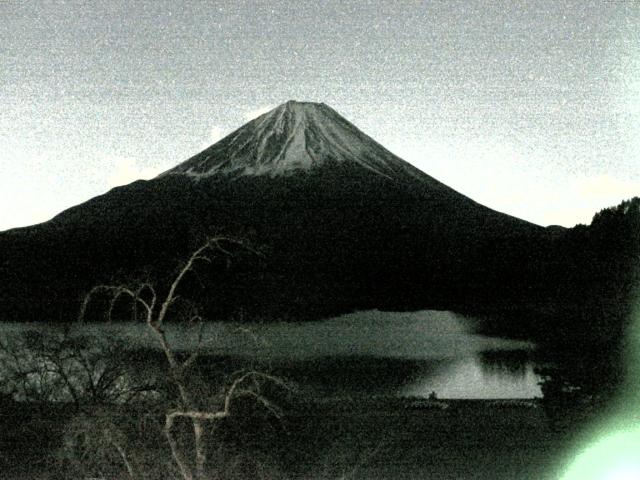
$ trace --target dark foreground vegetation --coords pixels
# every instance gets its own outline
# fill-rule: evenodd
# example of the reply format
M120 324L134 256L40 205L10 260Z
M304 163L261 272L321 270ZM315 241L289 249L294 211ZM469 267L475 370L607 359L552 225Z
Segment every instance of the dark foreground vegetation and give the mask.
M617 206L599 211L589 226L579 225L558 235L548 259L539 263L542 283L530 283L531 290L541 292L545 302L526 309L517 309L511 312L492 312L482 317L481 328L482 332L532 339L538 343L548 359L547 364L539 370L544 379L543 390L545 397L558 403L590 402L604 406L616 395L624 380L625 364L633 339L629 334L634 311L640 301L640 198L636 197Z
M333 385L338 375L321 376L310 382L290 382L305 378L295 365L256 363L245 359L200 355L183 378L176 381L176 372L168 365L161 350L131 350L114 339L66 334L58 330L55 334L27 331L2 341L2 384L5 392L0 403L0 472L12 479L206 479L393 479L397 478L506 479L553 479L565 459L563 454L575 434L598 415L592 404L552 393L543 399L505 400L460 400L407 398L367 394L366 384L349 391ZM165 424L168 414L184 410L179 389L186 388L198 412L224 412L226 399L231 398L228 414L201 424L204 432L200 448L196 445L190 417L177 418L170 432L185 463L194 471L185 477L174 457ZM412 365L399 362L378 362L380 377L411 375ZM204 459L200 471L196 473L196 448L202 449ZM259 372L249 383L235 383L249 372ZM178 362L190 357L188 352L176 352ZM234 384L241 385L234 396L229 393Z
M347 400L305 401L289 407L287 414L277 421L256 411L249 411L219 424L207 436L208 449L212 452L208 459L205 478L226 479L389 479L404 478L427 479L554 479L564 459L562 453L571 440L575 427L555 425L536 401L434 401L385 398L354 402ZM3 405L0 470L5 478L20 479L159 479L180 478L162 433L162 416L148 406L93 406L90 413L76 412L64 405L23 404ZM185 427L184 442L189 437Z

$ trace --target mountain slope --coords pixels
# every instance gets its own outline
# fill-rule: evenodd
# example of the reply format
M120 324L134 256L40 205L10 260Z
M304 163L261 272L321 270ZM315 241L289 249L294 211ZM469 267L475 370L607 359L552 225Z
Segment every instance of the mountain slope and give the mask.
M52 318L64 320L72 316L81 297L93 284L144 275L165 279L180 260L208 234L223 233L243 237L265 250L264 262L236 261L236 270L212 276L209 285L193 287L194 300L204 304L210 316L227 316L241 310L262 318L310 318L362 308L417 308L430 307L473 310L504 308L523 301L523 294L540 274L537 260L547 254L550 233L542 228L481 206L396 157L324 104L289 102L246 124L206 150L152 180L133 182L64 212L45 224L0 234L0 247L5 254L0 270L0 280L5 286L0 303L1 318L16 320ZM532 293L526 301L538 301Z
M324 104L290 101L250 122L207 149L162 175L183 174L198 177L220 174L229 175L266 175L270 176L289 175L303 171L309 171L329 163L359 166L381 176L400 181L411 179L430 183L434 188L444 186L394 155L358 129L332 109Z

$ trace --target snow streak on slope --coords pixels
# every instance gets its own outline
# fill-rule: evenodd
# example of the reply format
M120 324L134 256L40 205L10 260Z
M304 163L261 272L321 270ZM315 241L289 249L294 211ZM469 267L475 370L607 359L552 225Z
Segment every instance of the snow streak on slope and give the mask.
M328 163L355 165L390 179L411 179L436 184L440 183L393 154L362 132L332 109L324 104L289 101L248 123L212 146L163 174L185 174L195 177L204 177L214 175L262 175L273 176L288 175L297 171L309 171Z

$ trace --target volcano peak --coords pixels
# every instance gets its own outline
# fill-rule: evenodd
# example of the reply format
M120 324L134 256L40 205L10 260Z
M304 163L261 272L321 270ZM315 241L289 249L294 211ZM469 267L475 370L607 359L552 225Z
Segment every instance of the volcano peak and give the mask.
M215 175L251 176L266 175L271 177L294 174L301 171L309 172L323 166L343 164L394 180L411 178L432 181L431 177L421 172L390 152L324 103L304 102L291 100L252 120L210 147L161 175L182 174L197 178Z
M326 104L319 102L310 102L294 100L292 99L275 108L278 109L278 108L295 109L310 109L326 107Z

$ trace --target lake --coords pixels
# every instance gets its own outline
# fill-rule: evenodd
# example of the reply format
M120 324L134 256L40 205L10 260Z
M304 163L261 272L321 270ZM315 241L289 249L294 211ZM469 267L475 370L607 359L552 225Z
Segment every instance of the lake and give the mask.
M473 321L461 315L445 311L383 312L375 310L353 313L320 321L301 323L240 324L215 322L208 323L204 330L204 352L213 356L241 358L265 366L313 390L320 396L360 396L389 395L427 398L432 391L440 398L497 399L541 397L533 361L534 345L530 343L474 334ZM156 348L155 339L143 323L72 325L72 331L119 338L136 348ZM167 325L169 340L176 349L189 350L195 343L196 333L185 326ZM62 328L30 324L1 324L4 332L18 331L31 328Z

